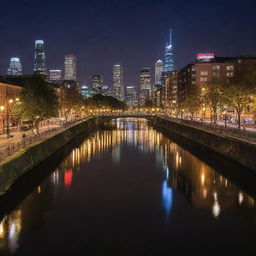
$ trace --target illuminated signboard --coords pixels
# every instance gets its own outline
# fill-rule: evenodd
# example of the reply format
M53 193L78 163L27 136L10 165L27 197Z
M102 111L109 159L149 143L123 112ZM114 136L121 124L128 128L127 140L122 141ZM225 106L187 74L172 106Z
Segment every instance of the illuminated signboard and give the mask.
M197 60L205 61L209 61L215 57L215 54L213 53L201 53L197 54Z

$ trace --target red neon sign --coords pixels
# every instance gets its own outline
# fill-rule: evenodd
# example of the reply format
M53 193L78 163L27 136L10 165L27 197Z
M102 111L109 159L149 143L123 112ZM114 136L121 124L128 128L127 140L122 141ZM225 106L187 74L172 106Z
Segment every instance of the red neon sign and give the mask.
M211 59L215 57L215 54L213 53L201 53L197 54L197 60L204 59Z

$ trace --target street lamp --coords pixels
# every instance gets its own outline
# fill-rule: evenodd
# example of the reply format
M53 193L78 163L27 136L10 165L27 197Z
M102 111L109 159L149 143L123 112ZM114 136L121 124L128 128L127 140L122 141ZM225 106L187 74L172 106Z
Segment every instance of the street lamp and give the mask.
M7 138L10 138L10 116L11 106L13 102L14 104L14 99L9 99L6 103L6 122L7 120L6 126L6 130ZM18 102L19 100L19 98L16 98L15 101Z

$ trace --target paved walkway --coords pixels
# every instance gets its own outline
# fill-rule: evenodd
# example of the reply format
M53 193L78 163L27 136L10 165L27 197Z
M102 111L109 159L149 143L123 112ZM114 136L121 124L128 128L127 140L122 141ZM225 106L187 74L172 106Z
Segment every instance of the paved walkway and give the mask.
M7 147L14 144L15 143L21 142L23 139L22 135L25 134L26 136L26 137L34 135L32 132L31 128L30 130L26 131L11 132L12 138L6 138L7 135L5 134L1 134L0 137L0 149ZM52 124L51 125L47 125L39 127L39 131L40 133L45 131L50 130L54 128L60 127L60 125Z

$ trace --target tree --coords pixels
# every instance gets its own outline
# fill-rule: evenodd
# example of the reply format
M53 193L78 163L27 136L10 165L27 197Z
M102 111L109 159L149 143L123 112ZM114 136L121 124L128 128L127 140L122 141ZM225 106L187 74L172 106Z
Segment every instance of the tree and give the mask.
M43 80L41 76L34 75L30 80L28 84L22 89L20 96L19 101L14 107L14 111L17 116L20 120L29 120L32 122L32 126L36 128L37 134L39 131L39 123L41 120L55 116L57 116L58 110L57 112L58 106L58 100L53 88L49 86L47 82Z
M117 99L111 96L105 96L101 94L97 94L93 96L92 100L95 102L97 106L101 108L102 107L108 107L112 109L124 109L126 108L126 104L124 102L120 101Z
M85 102L84 103L83 97L77 89L73 88L61 88L59 100L59 110L62 116L64 116L66 120L66 122L68 118L72 112L73 110L77 116L79 113Z
M224 90L223 97L225 101L229 106L234 107L237 113L237 120L239 130L241 127L241 114L243 109L247 107L247 105L251 103L252 101L252 95L255 94L255 89L251 87L247 87L242 85L239 83L233 83L231 84L226 86Z
M217 115L218 109L220 109L223 105L224 101L225 101L223 97L223 87L221 84L217 83L208 83L206 87L204 92L202 92L204 98L204 102L210 107L213 114L213 119L215 124L217 121Z
M227 84L223 86L224 90L223 91L223 96L226 103L228 105L235 108L237 114L237 118L238 128L241 129L241 114L244 109L253 102L256 90L256 72L255 70L256 66L249 64L239 64L236 68L234 77L230 79L230 80Z
M194 89L189 89L187 93L184 101L180 104L180 108L181 108L189 112L191 115L192 121L194 118L194 114L199 110L200 106L200 104L201 100L199 96Z

